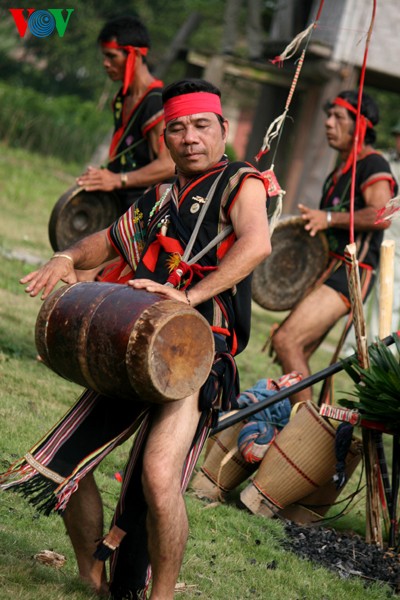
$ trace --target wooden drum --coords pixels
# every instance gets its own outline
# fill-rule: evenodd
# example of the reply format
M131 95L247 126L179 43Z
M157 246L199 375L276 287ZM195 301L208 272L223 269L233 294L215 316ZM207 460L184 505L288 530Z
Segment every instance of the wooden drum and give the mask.
M75 185L66 191L59 199L55 205L50 216L48 227L49 240L54 251L61 251L87 236L108 227L112 223L122 214L123 210L121 201L115 193L98 191L92 192L85 191L82 187Z
M328 485L336 471L335 436L336 431L329 421L319 415L317 408L310 401L302 404L297 412L277 436L265 455L251 484L242 491L240 498L242 502L251 512L271 517L279 511L300 500L310 496L312 500L316 500L312 496L319 488ZM346 458L346 463L352 462L355 457L359 458L360 452L359 445L354 441Z
M329 251L326 235L320 231L314 238L304 229L305 223L301 217L290 217L280 221L275 228L271 238L272 250L271 255L256 267L253 274L252 293L253 300L262 307L268 310L277 311L289 310L306 295L307 291L313 286L328 265Z
M207 378L212 366L214 354L214 338L209 324L198 311L183 303L166 299L159 295L140 290L135 290L128 285L94 282L81 282L59 288L44 301L36 321L36 343L37 349L45 364L61 376L83 386L88 387L105 395L161 403L182 399L199 390Z

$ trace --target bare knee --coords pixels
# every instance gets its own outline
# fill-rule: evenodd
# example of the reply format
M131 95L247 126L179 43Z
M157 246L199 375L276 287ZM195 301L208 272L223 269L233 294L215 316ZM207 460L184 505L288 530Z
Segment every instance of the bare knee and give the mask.
M150 464L147 468L144 465L142 476L142 483L144 495L147 503L156 513L165 510L165 507L177 502L181 496L181 480L180 476L175 469L171 469L169 464L164 465L160 464L152 468Z
M278 356L283 356L297 343L290 334L290 333L284 325L275 332L272 338L272 346Z

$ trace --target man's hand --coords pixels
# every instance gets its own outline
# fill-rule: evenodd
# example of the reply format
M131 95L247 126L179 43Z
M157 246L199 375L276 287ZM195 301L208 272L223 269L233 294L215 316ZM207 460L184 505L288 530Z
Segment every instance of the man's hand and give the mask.
M298 207L301 213L302 219L308 223L305 226L305 230L309 232L311 237L313 237L320 231L328 229L327 212L321 210L311 209L299 203Z
M178 301L182 302L188 305L189 304L186 293L183 291L178 290L171 286L164 285L153 281L148 279L137 279L126 282L135 289L143 289L151 293L157 293L161 294L167 298Z
M67 258L63 257L54 257L38 270L30 273L21 279L19 283L24 284L29 283L25 290L31 297L35 297L42 289L44 290L41 299L44 300L49 295L59 281L62 281L67 284L77 283L77 278L74 269L73 262Z
M112 191L121 187L120 175L112 172L107 169L100 169L89 166L85 172L76 180L78 185L82 186L87 191Z

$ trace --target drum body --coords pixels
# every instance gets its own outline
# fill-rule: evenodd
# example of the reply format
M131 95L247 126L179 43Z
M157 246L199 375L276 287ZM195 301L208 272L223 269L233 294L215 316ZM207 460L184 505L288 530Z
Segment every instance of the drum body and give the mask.
M106 228L122 214L123 208L121 200L115 193L98 191L88 192L79 186L73 186L61 196L55 205L50 216L48 227L49 240L54 251L61 251L75 243L86 236Z
M312 496L322 487L330 483L334 474L337 460L335 453L335 430L329 421L320 416L317 409L310 401L301 405L299 409L289 422L277 436L265 455L253 480L241 493L240 500L251 512L271 517L286 507L300 500L307 498L316 504L316 498ZM346 460L347 464L360 457L360 448L357 442L353 441Z
M257 266L253 273L252 292L253 300L262 307L274 311L280 311L289 310L304 297L307 292L316 282L327 266L329 258L329 249L326 236L322 231L313 237L304 229L305 223L303 219L298 217L283 218L275 228L271 238L272 251L270 256Z
M191 487L197 497L213 501L222 500L225 495L251 476L257 468L258 465L249 463L244 460L237 445L238 436L244 423L240 422L211 437L207 440L206 452L204 462L200 469L191 482ZM232 415L235 411L224 416L226 417Z
M63 377L106 395L161 403L182 399L199 390L208 377L214 358L214 340L210 326L198 311L183 303L165 299L160 295L134 289L127 285L95 282L82 282L62 287L55 291L44 302L37 318L35 335L37 350L47 366Z

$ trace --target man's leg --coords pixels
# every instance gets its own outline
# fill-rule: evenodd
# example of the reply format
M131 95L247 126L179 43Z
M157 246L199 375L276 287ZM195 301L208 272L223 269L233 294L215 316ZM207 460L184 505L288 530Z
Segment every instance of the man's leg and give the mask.
M174 596L174 589L179 574L188 534L188 523L185 504L181 489L181 481L183 465L191 445L199 421L198 398L197 394L184 400L160 406L154 417L146 444L143 465L143 488L148 507L147 527L148 531L148 548L153 577L151 600L172 600Z
M81 480L78 490L72 496L62 516L76 556L79 572L81 579L87 582L98 592L107 591L104 563L101 563L102 570L92 571L94 564L100 562L94 560L93 555L97 545L97 541L103 536L103 510L101 497L94 478L93 473L89 473Z
M340 295L334 290L326 285L322 285L312 292L296 306L282 325L277 330L272 339L272 344L284 374L294 370L301 372L305 378L310 374L308 360L325 336L340 318L347 313L348 309ZM311 389L307 388L291 397L292 403L312 399Z

